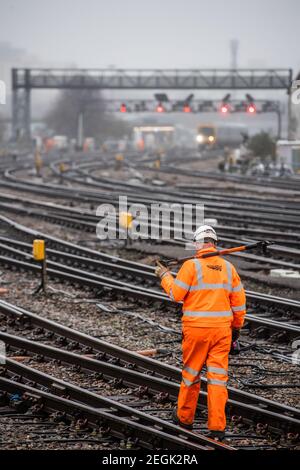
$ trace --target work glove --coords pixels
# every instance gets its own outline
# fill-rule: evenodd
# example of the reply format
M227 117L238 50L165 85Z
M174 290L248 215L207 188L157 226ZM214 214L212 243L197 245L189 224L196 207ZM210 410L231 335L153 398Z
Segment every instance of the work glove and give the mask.
M155 272L156 276L162 279L166 273L170 272L169 271L167 267L163 265L158 261L156 261L157 265L155 269Z
M234 328L232 328L232 343L233 343L238 340L238 339L240 335L240 329Z

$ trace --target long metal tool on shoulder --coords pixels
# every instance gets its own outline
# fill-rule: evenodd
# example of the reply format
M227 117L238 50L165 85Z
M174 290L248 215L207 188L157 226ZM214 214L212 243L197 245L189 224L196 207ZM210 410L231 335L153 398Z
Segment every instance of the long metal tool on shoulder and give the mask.
M193 256L176 259L170 259L166 261L161 262L168 267L172 267L191 259L200 259L231 254L237 252L245 251L257 248L261 248L265 255L267 248L273 242L267 241L259 241L247 245L243 245L231 248L223 249L205 253Z

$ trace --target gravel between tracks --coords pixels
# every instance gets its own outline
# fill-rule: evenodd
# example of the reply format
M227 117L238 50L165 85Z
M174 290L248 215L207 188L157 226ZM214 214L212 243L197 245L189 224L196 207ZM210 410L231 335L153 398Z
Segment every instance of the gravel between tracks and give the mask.
M145 306L136 306L133 301L121 298L116 299L109 294L101 294L96 295L88 290L50 281L49 285L56 290L47 295L41 294L33 297L32 292L38 283L38 279L30 273L21 273L2 270L1 285L8 288L8 293L1 297L7 301L73 328L112 343L134 351L154 349L159 350L155 358L180 367L181 363L181 336L163 332L150 326L146 323L126 314L128 312L140 315L161 325L180 331L181 326L179 316L171 309L159 305ZM286 383L295 382L298 377L298 367L294 365L288 365L273 358L268 354L250 350L245 353L231 359L233 363L248 361L252 366L251 378L259 378L254 365L267 364L267 369L273 369L273 376L261 370L260 373L273 383ZM299 406L299 389L259 389L253 389L255 393L294 406ZM249 378L247 367L241 368L230 367L230 385L244 387L238 379L245 377ZM119 309L119 313L105 313L97 306L97 302ZM286 349L273 344L272 349L285 353ZM250 339L250 342L255 343L259 346L266 346L263 342ZM245 330L242 338L247 344L249 340ZM286 376L281 375L285 370Z

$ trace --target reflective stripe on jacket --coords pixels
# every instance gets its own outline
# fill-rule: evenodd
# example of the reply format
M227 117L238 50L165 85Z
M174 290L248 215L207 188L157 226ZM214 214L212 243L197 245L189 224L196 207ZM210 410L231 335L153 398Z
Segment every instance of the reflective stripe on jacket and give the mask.
M197 327L218 327L231 326L239 329L243 324L246 311L246 301L245 292L239 276L234 267L229 261L225 260L219 256L208 258L192 259L185 262L180 269L177 275L176 279L169 273L164 276L161 283L162 286L171 299L177 302L183 301L183 313L182 320L185 324ZM216 251L215 247L200 250L197 254Z

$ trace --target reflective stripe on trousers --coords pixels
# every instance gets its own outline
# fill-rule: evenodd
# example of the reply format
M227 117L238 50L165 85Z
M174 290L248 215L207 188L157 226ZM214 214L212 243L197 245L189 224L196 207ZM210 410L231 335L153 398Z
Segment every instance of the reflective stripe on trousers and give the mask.
M194 385L198 383L200 383L200 378L196 380L192 381L189 380L184 377L182 377L182 380L186 386L190 386Z
M227 382L226 380L212 379L207 379L207 384L210 385L217 385L226 387L227 386Z
M207 366L207 372L211 372L213 373L225 375L227 376L228 374L227 370L223 368L211 366Z
M171 287L169 295L171 299L171 300L175 301L172 289Z
M228 370L222 367L216 367L211 365L207 365L207 384L210 385L215 385L222 386L226 387L227 385L228 374Z
M182 380L185 384L187 386L191 386L196 384L200 382L200 378L198 378L200 374L201 371L198 371L186 365L183 367L182 374ZM196 378L191 380L183 375L185 374L183 373L187 373L192 376Z
M182 379L186 386L191 386L200 382L200 378L201 377L197 378L200 374L201 371L197 371L188 366L184 366L182 373ZM212 366L208 366L207 369L207 374L212 373L221 375L228 376L228 373L226 369ZM208 385L212 385L227 386L227 379L223 380L216 378L207 378L207 383ZM183 376L184 371L185 371L194 376L198 379L195 380L190 380Z

